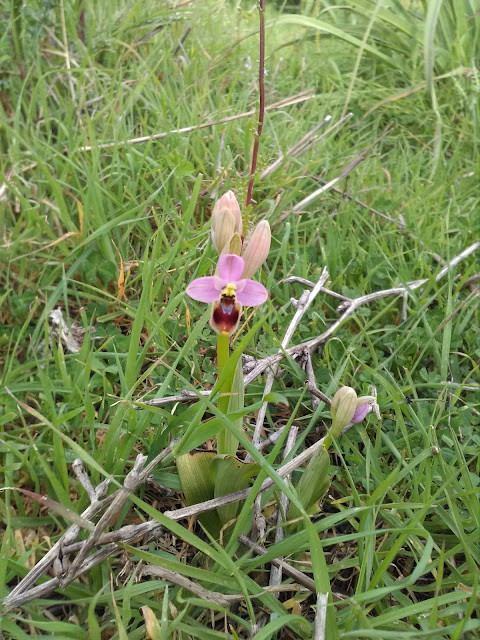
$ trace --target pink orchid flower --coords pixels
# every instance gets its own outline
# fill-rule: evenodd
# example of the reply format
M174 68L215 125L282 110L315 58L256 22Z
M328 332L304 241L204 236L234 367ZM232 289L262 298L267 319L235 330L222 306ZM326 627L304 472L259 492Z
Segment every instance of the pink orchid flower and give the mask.
M269 294L263 285L250 279L242 278L245 267L245 259L233 254L227 254L220 258L218 264L219 275L198 278L194 280L187 286L186 293L192 298L200 302L209 303L214 303L210 325L219 333L226 333L230 335L238 325L242 306L258 306L267 300Z

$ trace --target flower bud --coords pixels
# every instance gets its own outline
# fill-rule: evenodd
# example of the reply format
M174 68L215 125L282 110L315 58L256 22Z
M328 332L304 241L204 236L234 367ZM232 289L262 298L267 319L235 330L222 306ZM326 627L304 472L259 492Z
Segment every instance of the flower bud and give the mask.
M223 255L232 254L236 255L241 256L242 248L242 243L241 238L239 234L235 232L231 237L229 241L224 246L219 255L222 257Z
M229 212L233 217L233 228L232 233L238 233L241 237L243 227L242 218L239 204L233 192L230 190L223 195L217 202L214 207L211 218L212 234L213 243L219 254L225 243L225 241L220 249L218 248L217 239L219 233L218 228L224 212Z
M242 277L250 279L263 264L268 256L271 242L271 232L269 222L264 220L257 225L247 242L246 247L243 252L243 256L245 263L244 271Z
M212 217L212 241L214 246L218 253L221 253L225 246L230 243L230 241L235 232L235 220L233 215L228 209L221 209L216 215L214 220Z
M230 240L229 246L229 250L227 253L238 255L240 256L242 251L242 242L241 237L238 232L234 233ZM246 276L241 276L244 277Z
M357 407L357 395L354 389L350 387L344 386L337 391L334 397L330 408L332 419L332 423L331 432L334 437L338 437L346 426L352 421Z

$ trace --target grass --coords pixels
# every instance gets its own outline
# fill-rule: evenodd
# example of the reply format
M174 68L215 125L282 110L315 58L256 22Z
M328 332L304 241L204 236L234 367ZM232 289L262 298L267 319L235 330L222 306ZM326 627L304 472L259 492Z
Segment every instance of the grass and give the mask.
M58 638L145 638L144 606L150 607L161 624L161 638L249 637L257 618L267 615L255 638L312 637L315 599L307 592L264 593L270 560L282 556L325 586L324 556L331 591L347 596L335 603L327 638L479 639L479 399L469 388L479 384L478 291L461 286L479 267L478 251L437 283L435 253L448 261L478 239L479 16L471 2L402 3L387 7L363 0L352 0L342 7L305 1L293 7L267 4L267 105L312 87L316 98L267 113L260 146L259 169L264 169L326 115L354 114L349 123L254 187L252 221L268 217L273 229L272 251L262 276L271 299L246 327L263 318L250 343L250 354L261 357L276 351L294 311L289 299L302 289L282 282L290 274L317 280L324 264L330 273L330 288L353 297L424 277L429 283L409 296L407 321L400 321L401 301L391 297L361 308L313 358L317 384L329 396L343 383L365 394L372 383L377 388L383 421L358 424L337 442L332 457L332 483L319 516L275 544L269 537L266 557L254 557L234 540L221 544L209 539L198 523L171 523L160 512L181 504L180 482L173 463L157 470L155 480L174 493L166 498L145 490L120 512L115 527L153 517L165 525L159 542L126 550L123 564L109 559L63 590L2 616L3 637L17 639L46 634ZM100 152L97 145L197 124L254 109L257 99L258 19L255 7L196 1L179 7L153 2L82 3L12 2L3 10L0 46L1 179L7 187L1 198L0 467L7 490L1 492L0 586L5 596L67 528L69 523L12 488L23 488L43 494L80 514L89 500L69 469L74 458L81 457L95 485L106 476L121 484L137 453L151 453L183 433L199 409L181 405L137 412L128 401L168 395L189 386L200 388L215 383L214 340L205 310L184 296L185 282L210 272L215 256L209 242L210 192L218 182L220 193L232 187L244 202L256 124L254 117L137 145L126 144ZM330 418L324 404L314 411L304 390L305 372L287 358L273 389L288 398L289 408L269 405L265 429L273 431L290 419L301 428L292 456L314 442ZM283 216L319 185L313 178L331 179L391 124L394 128L339 187L374 208L406 223L406 230L329 191L302 214ZM229 612L161 580L137 581L134 569L141 559L176 571L217 593L244 593L244 603ZM294 335L294 344L319 334L337 317L332 299L319 297ZM77 354L50 337L48 314L58 306L84 339ZM253 496L238 513L237 532L250 530ZM260 401L264 382L259 378L246 390L246 406ZM282 443L268 453L260 478L281 461ZM80 8L85 8L85 46L81 40ZM243 425L251 436L251 415ZM62 28L64 19L69 70Z

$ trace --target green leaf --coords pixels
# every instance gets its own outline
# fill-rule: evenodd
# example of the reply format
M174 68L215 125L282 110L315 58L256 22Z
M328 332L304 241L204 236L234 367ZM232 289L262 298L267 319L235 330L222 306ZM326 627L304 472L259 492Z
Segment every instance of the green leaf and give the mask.
M215 452L197 452L193 453L188 453L178 457L176 461L177 468L186 502L188 506L212 499L214 496L214 486L209 469L211 461L215 456ZM200 522L214 535L218 535L220 528L220 522L216 511L209 511L199 515Z
M329 485L328 473L330 465L330 457L328 452L324 447L320 447L310 461L303 473L296 489L300 501L308 513L316 512L318 502L323 496L327 490ZM301 513L297 506L291 503L288 513L288 519L295 519L300 517Z
M250 483L249 481L252 476L258 473L259 468L257 463L246 463L233 456L218 455L212 460L210 471L213 478L215 487L214 492L214 497L218 497L229 494L248 487ZM236 502L224 506L217 509L222 525L226 524L236 516L240 503Z
M237 363L231 389L231 393L228 404L228 415L230 416L234 413L243 410L244 406L244 389L242 361L240 357ZM224 428L219 434L217 441L217 449L218 453L236 455L238 446L238 440L233 433ZM235 425L242 430L243 418L241 417L234 420ZM231 420L234 418L230 417Z
M285 395L282 394L277 392L270 392L264 396L263 401L266 402L273 404L282 404L287 407L289 407L289 403L288 400Z

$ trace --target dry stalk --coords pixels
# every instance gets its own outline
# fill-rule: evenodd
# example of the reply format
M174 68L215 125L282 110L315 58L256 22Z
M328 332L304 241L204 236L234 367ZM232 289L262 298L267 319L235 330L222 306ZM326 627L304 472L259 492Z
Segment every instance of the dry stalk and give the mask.
M67 583L66 578L68 574L68 584L100 562L109 557L117 555L123 550L117 544L125 544L144 537L149 541L164 526L154 519L138 525L127 525L117 530L102 534L95 538L94 545L103 547L86 558L80 564L74 560L71 566L63 576L54 578L40 585L29 589L36 579L46 571L53 561L52 554L56 546L60 545L63 538L57 544L3 601L4 610L7 611L22 605L36 598L45 597L53 591L59 588L64 588ZM248 488L243 490L173 511L163 512L165 517L175 521L191 517L246 498L250 493L252 489ZM285 478L296 468L304 464L324 442L323 438L277 470L276 474L278 478ZM91 535L86 540L74 543L62 549L64 556L76 552L84 556L83 548L87 543L91 550ZM260 487L259 493L263 492L272 487L276 483L271 478L267 478ZM124 487L115 494L125 496ZM137 480L145 474L145 469L141 476L137 471ZM166 457L165 451L158 455ZM58 551L53 556L58 558ZM41 570L36 569L41 564ZM75 564L74 570L70 568ZM48 555L48 561L44 562Z
M321 195L333 187L356 168L359 164L365 160L371 150L391 131L391 127L389 127L370 145L367 147L346 166L340 173L340 174L296 204L291 210L294 214L304 210L305 207L315 200ZM284 219L289 215L289 211L280 217L279 221Z
M285 154L281 154L279 158L263 171L260 176L260 180L263 180L273 173L284 163L287 158L300 154L308 147L311 140L318 130L331 120L331 115L327 115L322 121L304 135L300 140L287 150Z
M273 566L277 567L296 582L316 594L316 588L314 580L288 563L280 559L273 559L269 561ZM259 544L257 544L250 539L245 535L241 534L237 540L259 555L264 555L267 553L267 549Z
M259 110L257 130L255 138L252 156L252 162L250 175L250 179L248 184L246 201L245 206L248 207L251 203L257 164L259 145L263 127L265 111L265 84L264 80L265 72L265 0L259 0Z
M324 268L318 281L314 287L310 292L305 290L298 301L296 311L284 335L279 353L283 353L292 339L294 333L306 312L318 294L328 278L328 271ZM252 440L252 444L257 448L260 443L260 436L266 414L267 404L265 401L258 414ZM271 391L278 366L278 362L272 364L272 366L268 373L264 391L264 397Z
M155 140L162 139L172 134L181 134L212 127L255 115L255 109L250 111L219 119L220 120L204 122L198 125L194 125L152 135L133 138L122 141L83 146L76 149L79 152L88 152L95 148L101 150L124 146L131 144L139 144ZM266 107L265 111L278 109L293 105L310 99L314 97L313 90L311 89L282 100ZM70 149L64 149L64 152L70 152Z
M317 608L315 617L314 628L314 640L325 640L326 634L326 618L328 602L328 593L325 594L319 593L317 595Z
M284 529L282 525L287 516L289 501L288 497L283 492L279 499L279 506L277 518L277 527L274 541L277 543L284 539ZM292 426L287 438L283 458L285 460L295 444L298 433L298 427ZM278 565L272 565L269 582L270 587L282 584L282 567ZM289 481L289 475L284 480ZM278 560L283 560L283 557Z

